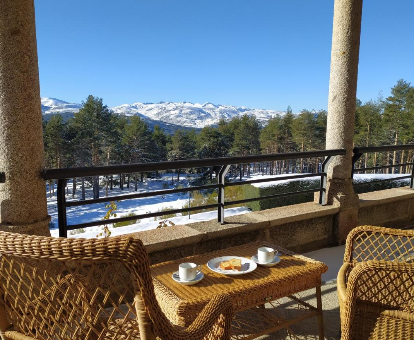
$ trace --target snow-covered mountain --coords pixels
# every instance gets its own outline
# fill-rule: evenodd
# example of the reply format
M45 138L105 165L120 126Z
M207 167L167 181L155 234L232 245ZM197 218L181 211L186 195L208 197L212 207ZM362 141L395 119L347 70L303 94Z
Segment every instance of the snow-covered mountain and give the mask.
M271 118L278 114L282 114L284 112L270 110L258 109L253 109L245 107L240 107L224 105L216 105L208 102L203 104L184 102L177 103L171 102L163 102L159 103L142 103L126 104L111 108L115 113L124 114L128 116L133 115L139 115L144 118L147 117L157 121L188 127L201 128L218 123L220 119L230 120L232 118L246 114L255 116L262 124L265 123Z
M45 119L48 120L52 115L59 114L66 120L74 115L74 113L78 112L82 105L80 104L69 103L58 99L52 98L43 97L41 100L41 108Z
M171 102L163 102L159 103L142 103L126 104L110 108L116 113L123 114L127 116L138 115L148 122L152 125L159 123L159 125L175 125L190 128L202 128L206 126L217 124L220 119L230 120L235 117L239 117L245 114L254 115L263 125L272 117L285 112L278 111L223 105L216 105L208 102L203 104L184 102L177 103ZM81 104L73 104L52 98L42 98L42 110L44 115L61 114L66 120L81 108Z

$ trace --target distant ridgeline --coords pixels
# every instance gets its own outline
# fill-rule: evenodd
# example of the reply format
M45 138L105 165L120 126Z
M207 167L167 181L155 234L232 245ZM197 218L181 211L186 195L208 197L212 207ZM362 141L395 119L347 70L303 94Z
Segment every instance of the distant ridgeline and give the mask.
M246 114L255 116L262 125L266 125L267 121L271 118L285 112L279 111L256 109L224 105L216 105L211 103L197 104L186 102L177 103L167 102L159 103L143 103L125 104L120 106L109 108L115 113L120 115L131 116L137 115L146 122L151 130L157 125L161 127L168 134L174 134L177 129L185 130L194 129L198 131L206 126L217 126L220 119L230 120L235 117L240 117ZM42 109L44 120L48 121L53 115L60 114L65 122L69 119L83 106L80 104L73 104L52 98L42 98Z
M51 98L42 98L42 106L43 119L48 122L53 115L58 115L62 116L64 122L68 121L70 118L74 117L74 114L79 111L82 106L81 104L72 104L59 100ZM170 135L174 134L178 130L185 130L185 131L194 129L197 131L201 130L201 128L193 128L170 123L164 122L159 120L155 120L145 116L138 114L148 125L149 129L153 130L155 125L157 125L164 130L165 133Z

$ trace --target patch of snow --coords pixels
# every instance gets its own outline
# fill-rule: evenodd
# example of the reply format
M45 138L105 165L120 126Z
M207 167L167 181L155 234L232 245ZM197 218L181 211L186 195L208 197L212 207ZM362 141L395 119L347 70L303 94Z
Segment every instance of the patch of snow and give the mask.
M139 223L117 228L110 226L108 227L111 232L111 236L123 235L147 230L156 229L161 220L154 220L152 217L147 219L142 219ZM199 213L190 215L190 220L188 216L180 216L168 218L167 220L172 222L176 225L182 225L217 219L217 211L209 211L207 212ZM99 233L102 232L102 226L97 226L95 227L85 228L85 232L77 234L72 234L68 231L68 238L96 238ZM239 207L235 208L229 208L225 210L225 215L226 217L248 213L249 209L245 207ZM52 237L58 237L58 229L54 229L50 230Z
M65 114L69 113L73 114L77 112L78 112L82 105L81 104L69 103L58 99L52 98L43 97L42 99L41 97L41 104L42 112L44 115L55 114Z
M254 175L249 178L245 179L248 180L266 179L271 178L280 178L282 179L268 182L258 183L253 183L252 186L259 188L263 188L270 187L278 185L286 184L286 183L294 181L312 181L317 180L321 177L310 177L294 179L289 179L283 180L282 178L288 176L293 176L296 174L291 174L270 175ZM303 175L303 173L299 174L299 173L295 175Z
M187 193L177 193L168 195L122 200L117 203L116 217L123 217L129 214L142 215L166 210L181 209L188 203L188 197ZM148 178L144 183L138 182L138 190L134 192L134 186L131 182L130 189L121 190L117 187L109 191L108 196L125 195L136 193L153 192L159 190L176 188L178 184L186 188L190 175L181 175L179 182L175 181L173 185L171 180L172 174L165 174L160 178L154 179ZM68 225L80 224L97 220L101 220L108 210L106 206L109 202L103 203L72 207L67 208L67 217ZM136 224L115 228L109 223L111 232L113 236L120 235L157 228L161 219L157 220L153 218L143 218ZM177 225L217 219L217 210L198 213L191 213L190 217L179 215L167 219ZM58 237L58 217L56 196L48 197L48 212L51 217L52 227L50 231L52 236ZM83 233L76 233L80 231L68 231L68 237L72 238L95 238L102 230L103 226L85 228ZM245 207L238 207L225 209L225 216L230 216L247 213L249 209ZM72 182L68 181L68 190L67 201L71 201L72 195ZM78 181L75 197L75 200L79 200L81 195L80 184ZM87 187L86 194L86 199L92 199L92 191L90 187ZM164 212L168 216L168 210ZM101 190L101 197L104 195Z
M268 182L258 183L253 183L252 186L259 188L263 188L275 186L285 184L289 182L296 181L313 181L318 180L321 178L316 176L312 177L308 177L295 179L288 179L283 181L283 177L289 176L293 176L296 174L281 174L279 175L253 175L249 178L245 178L245 180L251 180L273 178L281 178L282 180L277 180ZM407 176L407 174L355 174L354 177L355 182L368 182L378 180L398 178L398 177ZM401 179L401 181L405 181L409 182L409 179ZM298 173L295 175L304 175L299 173Z
M407 176L407 174L354 174L354 180L358 182L362 182L379 180L388 179L399 178L397 177ZM402 179L402 181L409 181L409 179Z

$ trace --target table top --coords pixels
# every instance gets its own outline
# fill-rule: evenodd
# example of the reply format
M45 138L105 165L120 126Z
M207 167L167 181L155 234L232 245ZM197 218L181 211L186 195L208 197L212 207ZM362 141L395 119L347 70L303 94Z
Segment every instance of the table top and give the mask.
M296 254L276 245L266 242L256 242L213 252L161 263L154 265L151 268L155 288L159 302L169 304L174 303L180 306L181 313L185 306L203 306L215 295L224 293L229 294L234 302L236 310L241 310L264 303L269 300L286 296L321 285L321 275L329 269L325 264ZM249 258L257 253L257 249L262 246L271 246L281 254L281 260L275 267L259 267L251 273L234 276L229 276L211 271L206 264L211 259L222 256L237 256ZM172 279L172 274L178 270L178 265L184 262L193 262L197 264L201 264L204 277L199 283L189 286L181 285Z

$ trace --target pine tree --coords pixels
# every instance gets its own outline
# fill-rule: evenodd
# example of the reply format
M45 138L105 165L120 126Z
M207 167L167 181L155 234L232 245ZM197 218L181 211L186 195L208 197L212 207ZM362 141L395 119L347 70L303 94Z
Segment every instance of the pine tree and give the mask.
M316 113L315 122L315 131L314 146L313 148L317 150L321 150L325 149L326 140L327 118L327 111L325 110L320 110Z
M44 123L44 140L45 152L46 166L49 168L59 168L63 167L64 163L65 149L66 143L64 138L66 126L61 116L59 115L53 115L49 121ZM49 194L51 198L54 193L54 187L53 182L51 179L49 182Z
M65 142L64 138L65 132L65 123L60 115L53 115L48 122L45 123L44 130L44 137L45 149L47 161L47 166L51 168L61 168L64 163L64 152Z
M282 147L281 152L286 153L295 151L295 145L293 141L293 133L292 135L293 123L295 117L290 106L288 106L287 111L282 118L282 122L281 127L282 133L280 136L279 144L280 143ZM283 161L279 163L279 174L284 172L289 173L290 171L290 161Z
M411 126L414 116L414 111L412 106L413 100L413 89L410 84L402 79L401 78L391 90L392 95L385 100L384 107L384 112L383 116L384 120L384 125L389 134L390 142L396 145L400 143L405 143L413 138ZM392 160L393 165L397 165L397 153L395 150ZM394 173L396 168L392 167L392 173ZM402 157L400 157L400 162L402 163Z
M409 83L401 79L400 79L391 91L392 95L385 100L384 107L384 123L387 129L390 131L392 140L397 144L399 140L407 140L411 134L412 113L413 114L411 105L412 101L412 92L413 90Z
M280 115L277 115L269 120L266 126L261 130L260 137L260 144L262 153L270 154L279 153L281 149L280 141L281 139L280 137L282 133L282 119ZM269 171L271 175L277 172L278 166L278 161L274 161L269 163Z
M260 143L259 139L260 133L260 125L255 116L243 115L239 121L235 125L236 127L234 131L234 141L232 147L232 154L240 156L252 155L260 153Z
M309 151L313 147L316 130L316 120L315 114L307 110L302 110L300 114L296 117L294 119L292 123L292 139L295 144L299 146L299 152ZM304 160L305 159L301 158L300 163L300 172L304 172Z
M268 120L267 125L261 130L260 141L261 149L263 153L279 153L281 148L279 143L280 139L282 123L282 119L280 115L278 115Z
M98 166L103 164L105 159L104 155L110 139L109 137L114 129L114 122L112 118L113 114L103 102L102 99L89 95L79 111L74 116L70 123L76 134L74 141L76 148L77 158L81 166ZM95 177L93 180L94 198L99 198L99 178ZM84 200L84 184L82 178L82 197Z
M282 122L281 127L282 131L281 138L281 143L283 146L282 152L290 152L294 151L293 132L292 134L293 126L293 122L295 118L295 115L294 115L290 106L288 106L286 113L282 118Z
M164 130L157 125L155 125L154 128L152 135L152 139L157 148L156 153L153 157L154 161L166 161L167 159L167 151L168 137L165 133Z
M218 128L208 126L203 128L199 134L197 140L198 158L212 158L223 157L227 155L231 146L227 142L227 138L221 134Z
M168 159L172 161L179 160L190 159L195 158L196 152L195 146L196 144L196 136L194 131L186 131L179 129L174 134L171 138L171 142L168 146L169 150L168 155ZM177 180L179 180L180 173L180 169L177 169Z
M148 162L152 160L155 152L154 144L152 140L151 132L149 131L148 126L139 116L132 116L129 121L124 127L124 132L122 136L122 142L125 146L128 151L130 159L129 158L129 163Z
M229 121L224 120L223 118L219 120L218 129L219 133L222 135L225 141L225 144L229 146L229 155L232 156L232 149L234 142L235 136L235 132L240 124L240 120L241 121L239 117L235 117Z
M196 143L195 134L192 132L179 129L174 134L171 138L171 142L170 142L169 147L168 160L179 160L190 159L195 157L195 147Z
M240 156L259 154L260 150L260 143L259 139L260 135L260 125L255 116L243 115L238 123L234 133L234 141L232 147L232 154ZM247 175L250 176L250 164L244 164L240 166L240 179L245 172L247 167Z
M383 133L382 110L383 105L380 100L374 101L372 100L363 104L359 101L357 101L355 120L355 127L354 144L360 146L370 146L383 144L385 139L385 134ZM364 158L364 167L368 167L369 159L371 155L369 153L365 153ZM371 165L375 165L376 161L376 155L370 158L373 160Z

